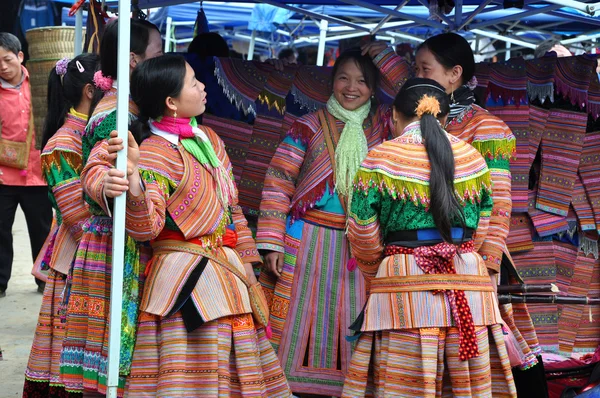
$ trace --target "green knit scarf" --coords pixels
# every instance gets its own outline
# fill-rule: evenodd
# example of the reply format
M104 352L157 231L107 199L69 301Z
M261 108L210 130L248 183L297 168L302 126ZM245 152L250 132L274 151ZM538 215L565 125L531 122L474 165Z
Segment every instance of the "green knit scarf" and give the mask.
M354 178L362 162L365 158L368 152L368 145L363 128L363 123L370 111L371 105L371 101L367 101L366 103L355 110L351 111L342 107L333 94L327 102L327 109L335 118L344 122L345 124L335 151L335 156L336 168L335 173L336 179L335 190L341 195L350 200Z

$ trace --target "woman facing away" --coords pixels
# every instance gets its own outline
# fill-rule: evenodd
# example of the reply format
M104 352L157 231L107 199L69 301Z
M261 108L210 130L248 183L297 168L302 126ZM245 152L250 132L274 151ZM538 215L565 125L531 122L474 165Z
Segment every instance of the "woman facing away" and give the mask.
M514 155L516 143L515 138L508 126L500 119L481 107L475 104L474 85L475 64L472 49L463 37L454 33L445 33L429 38L418 47L416 55L416 76L422 78L431 78L443 86L450 100L450 112L444 125L447 132L469 143L482 154L491 172L493 207L491 215L489 232L478 251L484 260L490 273L498 280L501 267L510 274L502 277L507 280L514 276L518 277L506 245L506 240L509 230L512 206L511 187L510 158ZM499 307L504 321L516 338L518 343L515 347L517 352L511 352L513 358L520 358L517 364L518 387L526 395L544 396L547 391L542 367L535 366L541 359L541 350L526 304L506 304ZM369 53L380 68L403 67L404 61L382 42L376 42L369 48Z
M193 70L180 55L166 55L143 62L132 74L131 85L132 97L140 109L140 119L132 128L142 131L137 135L147 137L138 148L131 134L129 141L128 177L115 176L108 182L118 190L127 192L127 232L138 241L151 241L153 253L141 303L141 315L131 371L126 392L127 397L157 396L162 397L198 397L235 396L291 397L291 392L274 351L267 338L263 326L267 323L266 300L253 272L252 263L260 261L250 230L239 205L230 162L223 143L213 130L197 124L195 118L205 111L206 95L203 84L196 80ZM108 151L115 153L123 147L115 131Z
M104 181L115 171L106 151L108 136L116 127L117 32L118 25L116 20L106 26L100 48L100 60L101 68L94 78L95 84L106 92L90 118L82 138L82 155L84 167L81 178L86 200L92 215L83 227L83 234L78 248L74 265L71 290L67 311L66 337L63 346L60 364L61 377L67 391L74 392L93 392L106 393L108 324L111 272L112 238L111 198L116 195ZM121 342L119 395L123 394L125 378L129 371L136 332L139 302L142 289L141 283L149 251L127 236L126 240L123 297L123 313L121 325ZM146 21L131 20L130 71L141 61L162 54L162 44L157 27ZM129 107L129 120L137 118L137 107L130 100Z
M506 349L494 286L494 278L489 273L485 262L477 251L486 239L492 207L490 171L480 153L469 144L445 132L441 125L450 111L448 98L443 87L433 80L415 78L407 81L394 100L393 115L397 137L373 149L361 165L355 178L348 224L348 237L362 273L370 283L369 297L363 313L352 326L359 337L345 383L343 396L435 397L440 396L471 397L517 397Z
M89 117L103 93L94 86L93 77L99 62L98 56L94 54L82 54L71 60L62 58L50 72L48 83L48 112L45 120L42 142L43 150L41 156L42 170L49 189L49 196L55 210L55 218L52 229L34 267L34 274L40 270L48 270L48 276L28 364L25 373L24 397L66 396L60 376L60 354L65 334L66 318L66 308L69 298L69 288L68 277L71 273L78 243L82 235L82 225L91 215L87 204L84 200L80 177L83 166L82 162L81 137Z
M301 117L293 125L275 153L265 178L256 238L257 246L265 255L265 267L260 277L270 301L272 335L271 339L294 393L340 396L345 375L351 358L353 343L345 339L350 325L364 305L366 294L365 284L350 255L349 244L345 234L346 210L355 173L368 151L391 136L391 109L387 106L376 106L373 100L378 84L379 73L369 56L361 54L361 50L348 50L339 56L333 68L333 91L325 109ZM382 69L384 77L403 79L409 70L405 64L403 69Z

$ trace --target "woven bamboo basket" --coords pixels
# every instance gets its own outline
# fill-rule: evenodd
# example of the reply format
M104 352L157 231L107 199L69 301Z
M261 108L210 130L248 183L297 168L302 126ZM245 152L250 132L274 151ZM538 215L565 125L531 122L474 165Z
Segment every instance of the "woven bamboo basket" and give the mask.
M67 27L59 26L57 27L46 27L31 29L26 32L26 38L29 45L29 54L31 59L61 58L65 57L72 58L74 54L75 31L75 27ZM83 30L82 44L85 36L85 28Z
M32 104L34 115L34 120L36 135L36 148L40 150L41 142L41 137L43 125L43 122L47 112L47 89L49 73L55 66L58 59L51 59L30 59L26 65L30 75L30 81Z

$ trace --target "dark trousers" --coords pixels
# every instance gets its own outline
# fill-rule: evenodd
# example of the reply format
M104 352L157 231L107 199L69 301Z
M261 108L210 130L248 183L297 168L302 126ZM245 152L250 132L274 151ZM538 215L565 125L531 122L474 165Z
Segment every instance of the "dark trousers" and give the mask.
M14 186L0 185L0 290L6 290L10 278L14 254L12 229L18 204L23 210L26 220L30 240L33 262L36 259L50 231L53 216L52 207L48 195L48 188L44 186ZM36 280L39 286L43 281Z

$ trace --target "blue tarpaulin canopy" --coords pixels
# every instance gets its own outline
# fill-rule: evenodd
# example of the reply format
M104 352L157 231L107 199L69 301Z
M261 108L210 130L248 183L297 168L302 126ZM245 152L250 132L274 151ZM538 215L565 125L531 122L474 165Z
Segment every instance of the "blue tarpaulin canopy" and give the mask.
M203 2L203 8L209 23L209 29L220 33L229 40L251 41L252 30L259 32L255 36L258 50L292 45L298 47L305 45L315 45L319 42L320 20L328 20L326 39L328 44L334 44L340 39L375 33L391 42L403 41L418 42L432 35L449 30L459 31L469 39L483 39L509 43L509 47L495 48L489 45L484 51L491 53L535 48L539 43L553 38L569 40L573 49L582 48L580 42L586 43L587 50L593 45L591 40L600 37L600 17L589 15L582 6L593 2L561 1L558 5L556 0L524 0L522 8L504 8L509 3L503 0L455 1L457 5L451 13L432 18L426 0L379 0L375 1L355 0L305 0L289 3L279 0L262 0L258 3L224 2ZM174 0L138 0L139 8L163 7L161 18L156 18L158 12L152 9L150 16L152 21L162 26L163 33L174 42L185 43L190 41L193 34L193 23L200 8L200 1ZM109 9L116 10L117 0L106 0ZM169 17L172 23L166 32L166 22ZM65 23L72 24L72 19L66 18Z

